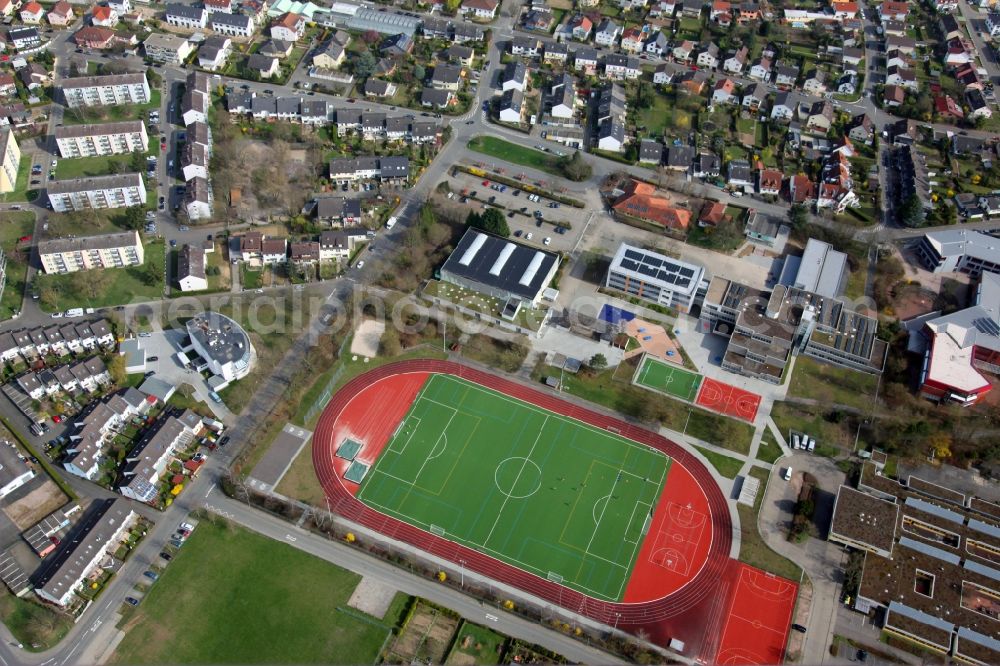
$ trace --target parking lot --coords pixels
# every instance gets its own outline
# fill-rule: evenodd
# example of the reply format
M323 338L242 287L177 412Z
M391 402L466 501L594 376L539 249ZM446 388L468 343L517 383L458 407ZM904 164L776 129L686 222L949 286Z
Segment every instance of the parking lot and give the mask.
M467 205L470 210L480 211L492 204L504 213L513 238L530 245L537 245L555 251L565 252L571 250L582 232L589 214L583 209L576 208L536 195L532 195L516 187L502 185L485 178L480 178L464 173L457 173L450 181L454 199Z

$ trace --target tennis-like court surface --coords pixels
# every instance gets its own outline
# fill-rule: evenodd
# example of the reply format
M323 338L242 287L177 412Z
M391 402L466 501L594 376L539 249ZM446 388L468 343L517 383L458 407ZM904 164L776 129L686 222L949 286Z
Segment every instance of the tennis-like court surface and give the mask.
M668 474L670 459L662 453L609 432L551 412L452 375L432 374L358 489L357 499L381 512L598 599L620 601Z
M798 587L795 583L742 563L733 563L737 567L731 604L723 628L716 663L724 665L751 665L780 664L784 661L786 643Z
M641 362L634 377L634 382L646 388L661 392L693 403L702 380L702 376L679 368L659 360L646 354Z
M719 381L706 377L702 383L696 404L721 414L744 420L751 423L755 420L762 396Z

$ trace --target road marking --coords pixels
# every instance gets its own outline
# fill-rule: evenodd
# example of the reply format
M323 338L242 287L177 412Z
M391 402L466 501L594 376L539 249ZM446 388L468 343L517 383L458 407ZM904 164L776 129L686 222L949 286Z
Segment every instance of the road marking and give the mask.
M493 622L497 622L498 621L498 617L494 615L490 614L485 614L485 619Z
M205 494L204 497L207 498L209 498L208 497L214 489L214 485L211 485L208 490Z
M298 540L293 536L289 534L286 534L284 538L290 542L294 542Z
M92 632L96 632L96 631L100 626L104 620L98 619L93 623L89 631Z

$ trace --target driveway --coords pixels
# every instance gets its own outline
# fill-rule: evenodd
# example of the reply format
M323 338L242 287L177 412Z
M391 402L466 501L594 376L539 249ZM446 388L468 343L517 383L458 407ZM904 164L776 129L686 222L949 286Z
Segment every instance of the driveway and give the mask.
M147 371L154 372L156 377L170 383L179 388L183 383L192 386L196 398L204 402L218 419L229 426L235 421L235 415L223 404L217 403L209 398L210 388L205 378L194 370L183 368L176 355L186 334L176 329L171 329L164 331L158 330L141 339L148 358L156 356L157 361L147 362Z
M774 466L759 515L759 529L765 541L773 549L801 566L813 587L810 608L797 608L796 621L807 626L808 630L800 659L801 663L816 664L832 663L828 648L831 640L839 606L840 588L843 578L843 563L846 557L842 548L825 540L830 524L836 492L846 477L830 459L796 451L793 455L781 459ZM815 512L813 521L821 538L809 538L801 543L791 543L786 539L804 472L812 474L816 479L819 490L815 496ZM789 464L795 472L790 482L784 481L780 475Z

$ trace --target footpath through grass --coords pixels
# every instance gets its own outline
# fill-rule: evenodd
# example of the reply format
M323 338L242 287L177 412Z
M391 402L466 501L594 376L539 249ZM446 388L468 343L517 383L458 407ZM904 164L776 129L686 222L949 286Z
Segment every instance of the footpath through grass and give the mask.
M190 664L291 663L372 664L391 630L377 618L368 619L355 609L342 610L361 577L279 542L250 532L219 519L201 521L191 538L172 560L130 620L127 633L111 660L118 664L186 663ZM394 625L395 617L386 620Z
M525 147L491 136L478 136L469 141L468 148L474 151L512 163L544 171L557 176L563 175L558 166L558 158L545 152Z
M694 448L705 457L722 476L729 479L735 478L744 464L743 460L721 454L702 447L695 446Z

